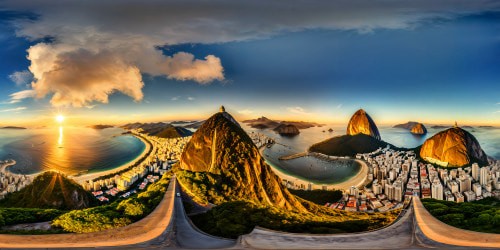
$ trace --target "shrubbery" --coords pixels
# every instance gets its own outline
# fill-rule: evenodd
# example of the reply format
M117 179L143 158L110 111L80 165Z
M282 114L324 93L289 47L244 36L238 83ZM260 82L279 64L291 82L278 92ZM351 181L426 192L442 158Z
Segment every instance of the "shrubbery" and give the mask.
M340 190L313 190L309 191L303 190L297 190L289 189L290 193L301 198L312 202L321 205L327 204L325 203L330 202L335 202L339 200L342 196L342 191Z
M459 203L448 201L443 201L432 199L423 199L422 202L426 209L434 216L445 223L455 227L474 231L490 233L500 233L500 200L493 198L487 198L482 200L473 202Z
M150 185L147 190L124 200L118 200L108 205L79 210L74 210L63 215L55 219L52 225L63 229L68 232L82 233L95 232L108 229L125 226L144 217L154 210L163 198L171 178L171 174L165 174L159 181Z
M0 226L8 225L12 225L24 223L32 223L39 222L50 221L59 216L65 213L65 211L54 209L25 208L0 208Z
M236 238L241 235L249 233L257 226L280 231L300 233L339 233L356 232L370 230L389 224L396 218L400 210L383 213L370 214L362 213L349 213L342 211L320 208L313 213L296 213L273 207L266 207L251 202L239 201L227 202L220 205L203 214L196 215L191 217L196 226L202 230L210 234L230 238Z

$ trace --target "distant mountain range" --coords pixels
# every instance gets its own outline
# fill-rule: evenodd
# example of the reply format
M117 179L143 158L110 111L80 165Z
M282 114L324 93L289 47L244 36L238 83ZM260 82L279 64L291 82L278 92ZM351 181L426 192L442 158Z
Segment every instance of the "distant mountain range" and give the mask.
M25 127L13 126L4 126L6 127L1 127L1 129L27 129Z
M321 127L325 125L314 122L296 121L282 121L272 120L266 117L262 116L262 117L256 119L252 119L243 121L243 123L247 123L250 127L260 129L272 129L278 132L284 128L287 125L292 125L298 129L305 129L313 127ZM291 131L294 127L289 127L287 128ZM280 126L282 128L276 129ZM284 127L280 125L285 125Z
M163 138L173 138L184 137L192 135L191 131L183 127L174 126L168 123L159 122L157 123L140 123L131 123L121 126L122 128L129 129L142 129L144 133L149 135L156 136Z

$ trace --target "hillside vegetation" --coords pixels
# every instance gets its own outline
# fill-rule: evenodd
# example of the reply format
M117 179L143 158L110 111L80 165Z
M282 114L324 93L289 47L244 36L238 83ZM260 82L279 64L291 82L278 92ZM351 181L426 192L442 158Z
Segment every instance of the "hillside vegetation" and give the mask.
M368 214L368 213L351 213L318 206L308 202L304 202L304 205L309 206L311 213L298 213L274 207L266 206L246 201L235 201L224 203L212 209L206 213L190 217L197 227L206 232L213 235L230 238L236 238L241 235L249 233L257 226L269 229L287 232L320 234L345 233L357 232L375 229L390 224L398 215L400 210L383 213Z
M31 184L19 191L11 193L2 200L0 202L0 207L36 208L51 208L65 210L79 209L93 206L98 204L97 200L93 197L91 193L85 190L77 183L60 173L49 171L37 176Z
M67 232L80 233L84 233L95 232L124 226L130 224L143 218L153 211L163 198L170 182L171 174L165 174L160 180L148 186L147 190L129 198L118 200L107 205L84 209L71 211L60 216L53 221L52 225L63 229Z
M448 201L444 201L432 199L422 199L422 202L426 209L435 217L443 222L452 226L468 230L489 233L493 233L500 234L500 200L492 197L478 201L459 203Z
M369 153L374 151L380 148L384 148L388 145L393 146L383 141L378 140L371 136L363 134L358 134L356 135L346 135L334 137L318 143L314 144L310 147L309 151L321 153L326 155L339 156L349 156L353 157L358 153Z

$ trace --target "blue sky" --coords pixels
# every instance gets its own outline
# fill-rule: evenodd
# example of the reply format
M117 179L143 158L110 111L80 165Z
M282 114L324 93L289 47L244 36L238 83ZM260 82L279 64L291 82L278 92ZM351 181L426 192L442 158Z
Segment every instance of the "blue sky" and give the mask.
M500 125L500 10L487 1L473 6L457 6L444 1L413 6L410 14L399 5L380 10L368 4L360 10L349 5L331 6L352 14L346 17L330 17L328 11L318 14L322 19L312 15L317 9L303 6L304 2L296 1L297 6L305 8L295 16L300 21L291 21L292 14L285 12L276 18L257 11L253 14L221 16L219 12L222 6L237 12L249 7L218 0L215 7L202 14L190 6L178 5L164 7L177 8L186 15L173 20L154 19L149 22L127 24L111 12L92 14L72 12L80 6L36 6L8 3L0 13L0 96L4 101L0 106L2 125L21 124L52 119L55 113L63 113L77 122L122 122L140 120L150 121L205 118L224 104L239 120L264 115L276 119L309 120L344 124L357 109L364 108L378 123L387 124L416 120L426 123L451 123ZM31 72L42 79L22 79L24 83L14 83L11 74L26 71L30 65L38 66ZM133 4L128 11L138 16L155 16L149 8L134 8ZM60 10L74 15L74 20L60 23L68 16L50 15ZM13 102L11 94L27 90L31 94ZM94 73L94 67L118 75L111 78ZM44 58L56 54L55 65L51 70ZM258 1L256 8L271 4ZM157 59L168 62L148 65ZM31 45L39 50L27 51ZM184 21L199 18L201 22ZM89 8L87 13L96 13ZM124 31L127 26L133 31ZM244 24L254 21L255 25ZM53 98L59 92L60 98Z

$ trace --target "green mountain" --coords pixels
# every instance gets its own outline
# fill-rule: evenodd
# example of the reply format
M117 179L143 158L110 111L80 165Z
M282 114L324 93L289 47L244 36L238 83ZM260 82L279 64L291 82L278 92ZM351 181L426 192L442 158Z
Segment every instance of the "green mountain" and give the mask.
M52 208L66 210L79 209L89 207L97 204L97 200L93 197L91 193L83 189L79 184L59 173L50 171L41 174L36 177L32 183L19 191L10 194L0 201L0 207L14 207L37 208Z
M383 148L389 145L392 147L395 147L390 144L368 135L362 133L354 135L345 135L334 137L318 143L312 145L308 150L312 152L316 152L328 155L337 156L354 156L358 153L367 153L375 151L379 148Z
M298 211L306 211L302 204L282 185L281 179L272 172L271 167L267 164L250 138L230 114L222 110L211 117L194 133L192 138L183 151L180 162L179 182L192 193L210 203L219 204L229 201L242 200L251 201L260 204Z

